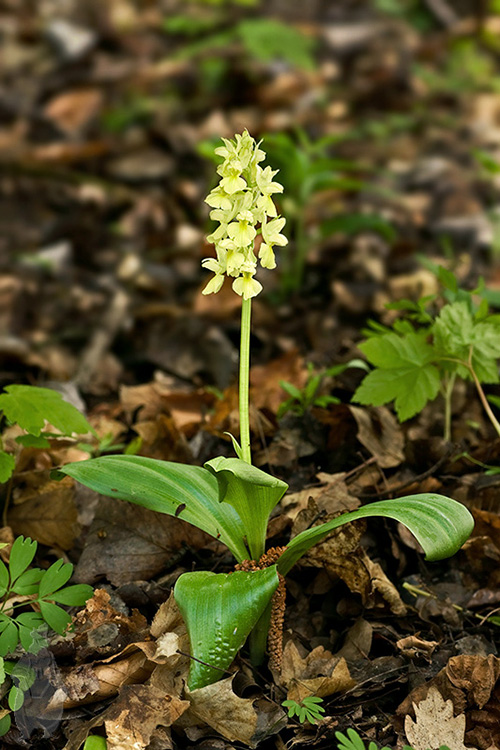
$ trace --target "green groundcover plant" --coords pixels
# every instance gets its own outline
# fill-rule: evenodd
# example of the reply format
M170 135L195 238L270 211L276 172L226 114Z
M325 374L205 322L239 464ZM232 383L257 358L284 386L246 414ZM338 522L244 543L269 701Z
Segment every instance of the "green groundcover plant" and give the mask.
M391 329L373 322L367 332L368 338L358 346L374 368L363 380L352 399L361 404L379 406L393 401L399 421L404 421L418 414L427 403L441 394L445 400L444 435L448 441L451 435L451 400L457 378L473 382L482 404L499 437L500 426L481 385L499 383L498 360L500 356L500 314L490 314L487 298L483 297L483 285L470 292L460 289L453 274L441 267L437 273L445 288L447 302L435 313L436 295L424 297L417 302L404 299L387 306L402 311L404 317L397 319ZM475 297L480 297L480 303L476 304Z
M49 629L63 635L71 622L71 616L58 605L81 606L93 595L93 587L83 584L66 586L73 570L72 564L57 560L46 570L30 567L37 550L37 542L20 536L12 544L8 566L0 560L0 687L9 679L11 683L6 692L7 707L0 706L0 737L9 730L11 723L11 713L20 709L24 701L24 694L33 684L35 677L33 670L19 662L3 658L15 651L19 643L26 652L36 654L48 644L44 633ZM27 612L27 604L36 609Z
M67 465L60 471L98 492L135 503L144 507L184 519L225 544L237 560L236 570L230 574L199 571L182 574L176 582L174 595L188 628L192 659L188 685L190 691L220 680L249 635L252 663L259 664L264 658L268 633L275 635L276 619L283 578L305 553L341 525L357 519L376 516L395 519L407 526L420 542L429 560L437 560L454 554L471 533L473 521L469 511L456 501L433 493L377 502L301 532L283 548L265 551L267 525L271 512L287 490L287 484L252 465L251 459L248 392L251 309L252 299L263 289L256 277L258 263L267 268L275 268L274 246L286 246L287 240L282 231L286 219L279 217L272 195L283 190L270 166L261 167L266 155L246 130L216 150L224 160L217 170L221 180L206 199L217 227L208 239L215 245L216 257L204 260L203 265L214 274L204 290L205 294L218 293L226 277L232 278L232 288L242 299L239 390L240 441L232 438L237 458L216 457L200 467L135 456L105 456Z

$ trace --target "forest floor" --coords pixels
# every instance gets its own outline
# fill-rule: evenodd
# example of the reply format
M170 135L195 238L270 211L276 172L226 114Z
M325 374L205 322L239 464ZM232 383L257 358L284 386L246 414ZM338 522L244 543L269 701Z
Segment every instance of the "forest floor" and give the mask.
M195 706L181 690L189 659L178 657L175 681L154 644L182 628L172 611L171 590L180 573L195 569L230 571L235 563L220 545L181 521L101 496L71 482L50 479L50 469L90 455L80 440L51 440L50 450L16 444L19 428L3 423L3 447L16 453L16 472L2 495L7 506L0 540L28 535L39 542L37 563L45 568L59 556L75 564L74 580L96 586L96 595L76 617L72 634L51 639L49 665L67 694L60 722L30 737L14 725L1 746L78 750L89 732L108 736L110 748L140 749L336 748L335 732L355 728L363 739L394 747L406 744L405 721L433 684L455 712L448 722L427 707L427 720L442 728L437 744L481 749L500 748L500 576L500 444L471 383L457 383L452 403L451 441L443 439L444 403L441 395L412 419L400 425L391 406L363 407L350 401L365 372L351 367L335 375L330 368L363 357L358 347L369 319L390 326L399 314L387 303L433 295L445 300L442 266L454 275L460 288L472 291L483 276L491 309L500 308L500 16L486 4L433 2L412 3L354 2L268 3L265 14L249 4L130 0L74 2L7 0L1 4L0 95L0 384L25 383L55 387L84 412L100 437L91 444L92 455L122 451L132 443L141 455L199 465L216 455L234 455L226 433L238 434L237 386L240 298L227 286L216 296L201 296L208 277L199 262L214 252L206 240L209 208L202 201L215 182L214 144L246 128L262 142L286 189L281 205L291 243L279 253L277 270L262 273L263 293L254 300L251 349L251 429L255 465L288 482L291 488L270 523L268 544L276 547L310 524L371 501L433 491L466 503L477 523L472 537L451 560L427 564L414 538L400 525L380 519L335 536L309 553L287 578L284 665L278 681L267 668L252 672L245 650L234 662L235 680L217 683L207 703ZM312 693L324 698L325 717L317 726L286 718L282 700ZM289 39L260 26L271 18L295 30ZM27 701L24 714L42 717L41 703ZM302 395L287 412L282 406L295 387ZM451 739L465 714L465 739ZM304 391L315 375L314 395L307 399ZM489 385L486 393L500 396L499 386Z

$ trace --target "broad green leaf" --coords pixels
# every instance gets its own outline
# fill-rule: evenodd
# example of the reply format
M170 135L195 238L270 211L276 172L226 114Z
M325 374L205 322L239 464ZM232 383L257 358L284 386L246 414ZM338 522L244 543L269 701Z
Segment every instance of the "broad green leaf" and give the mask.
M324 539L335 529L344 524L361 518L376 517L386 517L399 521L409 529L424 549L426 558L431 561L439 560L454 555L470 535L474 526L474 519L465 506L447 497L431 493L425 493L391 500L378 501L352 512L346 513L324 524L310 528L300 533L290 541L277 566L280 573L286 575L294 564L313 546Z
M30 447L39 449L43 449L50 448L50 443L48 439L42 434L38 435L27 434L16 437L16 442L25 447Z
M91 586L84 584L77 584L65 588L60 591L51 594L49 598L57 603L69 606L83 606L88 599L92 597L94 592Z
M0 719L0 737L4 736L9 730L11 726L11 716L9 713L5 713Z
M107 742L105 738L96 735L92 735L87 738L83 747L83 750L107 750Z
M267 526L270 513L289 487L286 483L276 478L238 458L230 458L218 457L205 463L205 467L215 475L219 488L219 499L222 505L228 504L235 509L244 526L247 541L252 558L257 560L264 553Z
M269 602L279 583L275 565L265 569L252 572L237 571L230 574L216 574L204 571L183 574L178 580L174 589L174 596L186 624L190 640L192 660L188 684L191 691L218 681L230 665Z
M371 338L360 344L359 348L364 352L368 359L377 369L368 374L355 392L352 400L361 404L379 406L393 401L400 421L408 419L420 412L427 402L437 396L440 386L440 372L432 362L435 357L434 349L425 341L425 334L410 332L403 336L393 333L389 333Z
M2 450L0 450L0 484L8 481L14 471L15 467L15 460L13 456L9 454Z
M69 563L64 563L62 559L58 559L44 572L39 588L39 595L41 598L45 598L64 585L71 577L73 570L73 565Z
M11 711L15 711L19 710L22 706L24 702L24 692L19 688L14 686L9 690L8 697L8 705Z
M248 558L249 554L244 542L245 532L242 521L231 505L220 503L217 481L208 470L200 467L136 456L106 456L70 464L61 468L61 472L70 476L99 493L132 502L148 509L179 517L203 530L210 535L221 540L239 561Z
M64 610L59 607L55 604L42 600L39 603L41 613L45 622L49 625L49 627L59 634L63 636L71 620L71 616Z
M84 416L71 404L63 400L62 395L52 389L25 385L8 385L0 396L0 409L10 421L17 424L31 434L38 436L45 425L46 421L50 423L63 434L85 434L94 431Z
M37 547L37 542L30 539L31 538L17 537L12 546L9 559L9 566L11 582L15 581L28 567L31 563L35 555Z
M313 44L311 39L289 24L285 24L280 21L267 18L249 18L242 21L237 25L236 32L251 55L262 61L271 61L275 58L283 60L290 65L309 70L314 68L314 59L311 53Z
M0 688L1 686L5 680L6 670L5 668L6 664L4 661L3 657L0 657Z

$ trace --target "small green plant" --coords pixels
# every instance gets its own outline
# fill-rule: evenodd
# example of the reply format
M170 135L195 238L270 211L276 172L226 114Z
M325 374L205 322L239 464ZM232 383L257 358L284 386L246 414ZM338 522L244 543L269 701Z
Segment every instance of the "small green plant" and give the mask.
M52 389L25 385L8 385L0 396L0 410L9 422L18 424L27 433L17 437L15 442L26 447L45 449L51 447L48 438L68 436L75 434L96 433L82 414L73 406L64 400L60 394ZM0 450L0 483L6 482L11 476L15 467L15 457L4 450ZM58 432L50 432L45 429L47 423L51 424Z
M216 150L224 160L217 170L221 180L206 199L212 209L211 216L219 225L208 239L215 244L216 257L203 260L203 266L214 273L204 290L205 294L218 293L226 277L231 277L233 290L242 297L239 390L240 441L232 438L237 458L217 457L205 463L204 467L186 465L137 456L104 456L63 466L60 472L99 492L186 520L226 545L238 562L233 573L185 572L175 583L174 596L184 618L190 638L192 660L189 678L189 690L205 687L221 678L249 635L251 661L257 665L263 661L270 624L276 624L281 610L275 604L274 594L283 578L304 554L341 525L356 519L376 516L395 519L406 525L422 545L430 561L453 555L471 533L473 518L464 506L449 498L431 493L374 503L299 533L283 548L265 550L266 534L270 514L287 489L287 484L252 465L249 417L249 374L251 302L263 287L256 277L259 264L267 268L275 268L274 246L286 246L288 240L282 233L286 220L278 215L272 196L283 191L270 166L260 166L266 154L246 131ZM277 658L281 655L275 641L270 655Z
M286 381L279 381L282 388L290 397L281 403L277 413L278 418L283 417L286 413L291 412L301 417L312 407L320 407L324 408L331 404L337 404L341 402L337 397L321 392L324 381L329 378L334 378L350 367L360 368L366 370L368 369L366 363L362 360L355 359L348 363L334 366L315 372L313 363L307 363L308 377L306 383L302 389Z
M373 740L366 744L355 729L349 728L347 731L347 735L337 731L335 735L338 741L337 750L393 750L387 746L380 748ZM446 745L440 745L438 750L450 750ZM413 750L413 748L407 745L403 745L402 750Z
M473 382L485 411L499 436L500 426L481 385L500 383L497 361L500 357L500 314L490 314L487 299L475 304L474 296L482 293L482 286L470 293L459 288L454 275L442 268L440 278L445 287L446 302L437 313L433 311L435 296L422 298L417 302L404 299L387 307L401 311L405 317L397 319L391 329L372 322L366 333L368 338L358 346L375 368L364 379L353 396L353 401L366 405L379 406L393 401L399 421L404 421L418 414L427 403L441 394L445 403L444 436L448 441L451 436L451 399L457 378Z
M24 694L33 684L34 672L23 665L3 658L15 651L19 643L27 653L35 653L48 644L43 632L48 628L63 635L71 621L71 616L58 605L81 606L93 595L93 588L84 584L66 586L74 567L58 559L46 570L30 567L37 550L37 542L21 536L16 538L11 548L8 566L0 560L0 686L4 683L8 674L13 684L6 693L9 711L17 711L23 704ZM10 729L11 717L7 709L0 709L0 737Z
M299 722L304 723L307 721L312 724L318 723L324 716L325 710L321 704L323 703L323 699L316 696L306 696L300 703L292 699L286 700L282 702L283 706L288 709L288 717L292 718L296 716Z

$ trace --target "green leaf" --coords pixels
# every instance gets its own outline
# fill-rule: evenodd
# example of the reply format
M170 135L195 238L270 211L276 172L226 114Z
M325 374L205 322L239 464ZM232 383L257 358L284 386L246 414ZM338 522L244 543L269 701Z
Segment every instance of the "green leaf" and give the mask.
M500 322L497 316L490 316L477 322L465 301L459 301L444 306L435 322L433 329L435 346L442 356L456 358L467 362L472 348L472 357L471 364L480 381L484 383L495 383L499 381L498 370L496 361L500 356ZM472 374L464 367L458 367L459 376L470 379Z
M107 743L105 738L96 735L92 735L87 738L83 747L83 750L107 750Z
M18 629L14 621L10 620L4 625L4 621L0 623L0 631L1 635L0 640L0 656L4 656L9 653L12 653L15 649L19 640L19 634Z
M15 460L13 456L9 454L2 450L0 450L0 483L4 483L8 481L14 471L15 467Z
M39 595L41 598L45 598L64 585L71 577L73 570L73 565L69 563L65 563L60 559L54 562L43 575L39 588Z
M14 542L10 553L9 566L11 583L13 582L26 570L33 560L37 549L37 542L19 535Z
M433 561L452 556L464 543L471 533L474 526L474 519L465 506L447 497L431 493L425 493L391 500L379 501L340 516L324 524L307 529L292 539L278 562L278 571L285 576L294 564L313 546L324 539L335 529L344 524L361 518L378 517L391 518L400 522L408 528L424 549L427 560Z
M279 583L275 565L265 569L252 572L237 571L230 574L216 574L204 571L183 574L175 584L174 596L187 626L193 659L191 666L188 685L191 691L219 680L231 663L266 607Z
M7 713L8 714L6 714L0 718L0 737L5 735L9 730L11 726L11 715Z
M28 596L34 594L38 591L38 585L41 579L44 574L42 570L36 568L30 569L21 574L17 580L11 588L11 591L22 596Z
M237 458L219 457L205 463L205 467L215 475L219 488L219 499L222 504L228 504L234 508L242 522L244 527L247 541L252 558L258 560L264 551L267 527L269 516L272 510L282 497L288 488L288 484Z
M8 705L11 711L15 711L19 710L22 706L24 702L24 692L19 688L14 686L9 690L8 697Z
M7 568L4 563L0 559L0 598L2 598L6 593L9 586L9 573Z
M17 443L25 447L30 447L39 449L43 449L50 448L50 443L47 439L43 434L37 436L30 434L22 435L15 438Z
M42 600L39 603L41 613L45 622L56 632L62 636L65 632L71 620L71 616L65 611L53 603Z
M245 19L237 25L236 31L242 40L249 53L258 59L266 62L275 59L281 59L294 66L308 70L312 70L314 66L314 59L311 53L313 45L313 40L288 24L275 20L264 18Z
M36 677L35 670L30 666L21 662L14 663L10 671L10 675L20 689L25 692L31 688L35 681Z
M248 551L244 543L245 531L242 522L235 510L227 504L220 504L217 480L204 468L137 456L106 456L66 465L59 470L99 493L129 501L151 510L179 517L225 543L238 561L248 558Z
M281 388L290 396L300 402L302 398L302 391L298 388L292 384L286 381L282 380L281 379L280 384Z
M407 420L422 410L426 403L437 396L440 386L440 377L439 370L432 362L436 355L431 347L425 340L425 333L410 332L402 336L392 333L385 334L371 338L362 343L359 348L364 352L370 362L378 368L366 376L354 394L352 400L361 404L379 406L393 401L400 421Z
M92 586L84 584L75 584L77 585L70 586L51 594L49 598L57 603L69 606L83 606L88 599L92 597L94 592Z
M50 423L63 434L70 435L74 433L83 434L94 431L83 415L71 404L63 400L62 395L51 389L26 385L8 385L0 396L0 409L11 422L16 423L28 432L38 436L43 428L46 421Z

